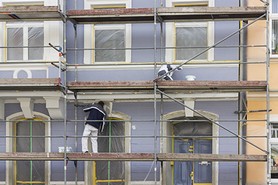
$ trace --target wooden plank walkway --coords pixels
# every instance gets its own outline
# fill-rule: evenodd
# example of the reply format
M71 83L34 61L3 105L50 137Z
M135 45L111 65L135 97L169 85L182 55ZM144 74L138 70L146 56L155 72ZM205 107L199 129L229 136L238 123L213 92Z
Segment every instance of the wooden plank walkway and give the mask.
M140 8L106 9L97 9L75 10L68 10L66 14L69 20L75 23L80 24L89 24L96 23L100 24L111 23L133 23L150 22L154 22L154 15L157 15L161 21L172 21L181 20L185 21L187 20L204 21L208 20L212 21L219 20L245 20L254 19L266 14L266 7L158 7L155 14L155 8Z
M196 92L194 91L203 92L210 92L214 91L225 92L254 91L266 91L267 84L266 81L185 81L187 80L181 81L177 80L175 81L158 81L156 85L160 89L166 91L183 91ZM127 90L136 91L153 91L155 85L153 81L89 81L85 82L68 82L67 86L69 90L74 91L129 91Z
M159 161L231 161L229 162L236 161L246 161L267 162L267 155L247 155L225 154L197 154L165 153L159 153L155 155L154 153L66 153L67 160L90 161L102 161L106 160L115 161L153 161L155 158ZM64 160L64 153L38 153L34 152L32 153L20 152L15 153L0 153L0 160L17 161L25 160L56 161L60 161Z
M0 90L59 90L61 87L61 80L58 78L31 78L13 79L7 79L4 78L0 79Z
M0 7L0 21L16 21L21 20L28 21L41 20L45 21L62 20L62 15L58 7L59 6L43 6L35 5L31 5L29 6L6 6Z

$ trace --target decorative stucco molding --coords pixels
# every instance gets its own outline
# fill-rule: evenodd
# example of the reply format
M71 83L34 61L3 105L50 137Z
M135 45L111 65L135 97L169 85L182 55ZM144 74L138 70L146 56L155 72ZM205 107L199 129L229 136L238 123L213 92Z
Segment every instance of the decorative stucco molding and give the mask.
M46 102L46 108L48 109L49 115L52 119L63 119L64 117L64 111L65 113L64 109L63 102L61 98L62 97L47 97L45 96L44 98Z
M184 102L184 106L185 105L188 107L184 107L185 111L185 117L193 117L194 116L194 112L191 110L194 110L195 105L195 101L193 100L185 100Z
M18 102L19 100L20 106L21 108L25 118L33 118L34 116L33 112L34 104L32 99L30 98L17 98Z

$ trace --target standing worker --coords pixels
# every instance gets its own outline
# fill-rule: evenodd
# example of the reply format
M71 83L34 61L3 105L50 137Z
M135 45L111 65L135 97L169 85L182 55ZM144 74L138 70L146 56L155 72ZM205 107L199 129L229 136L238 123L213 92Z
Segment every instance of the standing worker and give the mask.
M97 153L98 151L98 145L97 141L98 131L103 132L105 124L105 121L106 113L104 109L104 102L101 101L97 103L92 105L93 106L84 109L84 112L86 112L90 111L86 121L83 133L82 142L82 152L84 153L88 153L88 137L92 136L91 137L92 151L93 153Z
M173 80L172 76L174 72L176 70L182 70L182 67L178 67L174 65L166 64L168 65L162 65L158 72L158 77L164 76L163 77L163 79L166 80ZM175 70L173 70L174 68ZM170 71L172 72L169 72Z

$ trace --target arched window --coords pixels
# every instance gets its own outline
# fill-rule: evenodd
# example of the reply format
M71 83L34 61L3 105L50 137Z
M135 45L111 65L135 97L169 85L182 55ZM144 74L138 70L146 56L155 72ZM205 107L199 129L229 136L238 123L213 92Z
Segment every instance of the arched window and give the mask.
M99 145L99 152L116 153L124 153L125 151L125 142L124 137L119 137L125 135L125 123L121 119L117 118L110 117L109 120L110 120L107 124L101 136L105 136L98 139ZM125 177L125 165L124 167L125 162L121 161L97 161L96 163L97 179L106 180L111 183L117 181L119 185L124 185Z
M130 138L123 136L130 135L131 124L129 120L132 119L125 114L118 112L112 112L107 119L108 121L105 125L104 131L99 135L98 142L98 151L102 153L130 153ZM100 184L98 183L105 184L112 184L123 185L130 180L130 167L129 162L119 161L98 161L96 162L88 162L88 167L85 171L88 181L93 185ZM93 174L93 176L90 175Z
M49 122L50 118L47 116L37 112L34 112L35 117L32 119L28 119L24 118L23 113L16 113L7 117L7 122L6 126L7 136L12 136L6 138L7 146L6 151L9 152L50 152L50 138L45 136L50 136L50 126ZM49 184L50 178L50 161L32 161L31 159L24 161L7 161L7 173L6 184L18 185L23 184Z

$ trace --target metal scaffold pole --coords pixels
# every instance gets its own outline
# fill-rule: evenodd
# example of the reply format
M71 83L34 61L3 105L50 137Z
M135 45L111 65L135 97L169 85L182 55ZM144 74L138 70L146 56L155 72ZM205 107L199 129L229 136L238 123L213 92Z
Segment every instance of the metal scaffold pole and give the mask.
M157 137L157 131L160 130L156 127L158 127L157 114L157 108L156 87L156 83L154 83L154 121L155 119L154 124L154 162L153 160L154 166L154 175L155 185L157 184L157 150L158 146ZM156 33L157 31L157 0L154 0L154 29L154 60L155 64L154 69L154 79L156 75L157 59L157 45L156 41L157 37Z
M68 184L67 183L67 161L68 163L67 156L67 100L68 96L67 92L65 92L64 97L64 185ZM64 21L63 24L63 53L66 53L66 21ZM63 3L63 11L65 14L66 10L66 0L64 0ZM66 75L66 71L64 71L64 82L66 86L67 80ZM65 57L67 56L66 54Z
M77 49L77 24L73 24L74 28L74 47L75 49L74 54L75 72L74 78L75 82L78 80L77 69L78 59L77 52L76 47ZM78 137L76 137L78 134L78 129L77 125L78 123L79 122L75 121L74 125L75 141L75 152L79 151L78 150ZM78 116L77 111L77 107L78 101L77 96L77 92L74 92L75 103L74 108L74 116L76 120L77 118ZM75 184L77 185L78 183L78 165L77 161L73 161L75 162ZM77 0L74 1L75 5L75 9L77 9Z
M269 33L270 30L269 29L270 24L269 19L269 0L264 1L264 2L267 8L266 25L266 66L266 79L267 83L266 94L266 111L267 109L266 116L267 135L267 152L268 150L267 159L267 182L268 184L272 184L271 181L271 160L272 162L271 155L271 145L270 141L271 137L271 133L270 114L269 116L270 108L270 95L269 88L270 70L270 52Z

